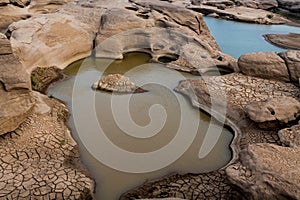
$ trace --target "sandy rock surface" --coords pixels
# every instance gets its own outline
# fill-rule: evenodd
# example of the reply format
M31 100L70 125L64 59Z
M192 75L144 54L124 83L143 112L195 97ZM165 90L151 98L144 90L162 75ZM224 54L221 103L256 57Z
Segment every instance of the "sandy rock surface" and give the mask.
M264 35L264 38L270 43L274 45L282 48L289 49L300 50L300 34L294 33L290 33L288 34L268 34Z
M243 55L238 59L238 64L241 71L243 73L250 76L262 77L262 78L279 80L282 81L289 81L289 75L287 67L285 64L284 60L274 52L260 52L256 53L251 53Z

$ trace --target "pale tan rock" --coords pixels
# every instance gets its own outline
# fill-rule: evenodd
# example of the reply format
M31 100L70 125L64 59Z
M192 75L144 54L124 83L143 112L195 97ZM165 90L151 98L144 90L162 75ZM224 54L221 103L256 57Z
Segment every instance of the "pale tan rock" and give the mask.
M216 7L212 6L204 5L192 5L194 6L189 6L190 9L200 12L206 15L213 13L217 14L223 18L232 20L250 23L269 24L281 24L289 22L290 21L282 17L281 16L265 10L253 8L242 6L237 6L220 9Z
M132 82L131 82L129 78L124 76L120 74L109 74L95 83L93 84L92 88L95 90L99 89L100 90L104 90L113 92L128 93L141 93L146 92L148 91L143 89L139 87L138 87Z
M237 185L253 199L300 199L300 168L299 157L300 149L299 147L295 148L283 147L272 144L250 144L240 155L242 166L238 164L229 166L226 170L229 180L233 183Z
M74 0L38 0L31 0L28 10L33 13L44 13L44 14L48 13L52 13L57 11L64 5L74 1Z
M289 51L280 53L278 54L284 59L289 71L290 75L291 81L295 82L299 82L298 81L300 77L300 51L292 50Z
M300 50L300 34L296 33L290 33L288 34L267 34L263 35L266 41L267 41L272 44L281 48L288 49Z
M9 28L12 33L11 38L11 42L13 50L18 56L22 64L29 72L36 67L56 66L60 68L63 68L75 61L90 55L93 45L93 34L88 31L90 28L73 17L65 14L55 13L53 14L48 14L41 16L37 16L24 21L20 21L11 25Z
M11 24L20 20L29 18L31 15L27 10L10 4L8 4L8 5L0 7L0 29L5 29Z
M276 98L272 98L268 99L265 101L257 102L253 102L246 106L244 110L252 120L259 123L264 122L273 122L288 123L288 122L296 120L297 117L300 116L300 102L299 102L295 99L291 97L278 97Z
M33 113L33 107L35 103L35 101L32 93L28 91L24 90L17 90L9 92L4 91L4 90L3 86L0 86L0 135L13 131L18 128L21 123L30 115Z
M0 55L11 54L12 52L11 46L9 41L5 35L1 33L0 34Z
M299 125L295 125L289 128L286 128L279 131L278 134L280 138L281 142L282 142L286 145L290 147L300 147L300 125L298 124Z
M269 79L273 79L283 81L290 81L289 76L287 68L283 59L274 52L259 52L255 53L251 53L240 56L238 60L238 65L242 73L246 75L259 77Z
M99 33L96 39L96 57L106 57L116 59L122 59L125 52L138 51L145 51L151 54L153 58L152 61L165 64L169 67L173 69L199 74L211 69L216 69L216 66L221 66L225 68L233 68L230 63L234 63L232 58L221 53L219 48L210 33L203 19L202 15L168 3L155 1L133 1L139 6L136 11L132 10L124 11L120 9L108 9L102 16L101 24ZM171 62L160 62L166 57L172 57ZM144 17L136 17L141 15Z

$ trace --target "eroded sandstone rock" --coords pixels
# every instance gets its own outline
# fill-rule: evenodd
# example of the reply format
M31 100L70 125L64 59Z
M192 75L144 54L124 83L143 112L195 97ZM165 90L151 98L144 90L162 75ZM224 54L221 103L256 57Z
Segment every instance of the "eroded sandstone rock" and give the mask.
M90 55L93 45L93 33L89 32L91 28L90 25L81 22L77 20L72 16L65 14L56 13L52 14L46 14L42 16L37 16L24 21L20 21L11 25L8 29L12 32L11 39L12 48L19 57L22 64L29 72L36 67L56 66L60 68L63 68L75 61Z
M93 84L92 88L95 90L99 89L113 92L126 93L141 93L146 92L148 91L143 89L139 87L138 87L132 82L128 79L130 78L124 76L120 74L109 74L97 82Z
M278 54L284 59L289 71L290 75L291 81L295 82L299 82L298 81L300 77L300 51L291 51L293 50L289 51L280 53Z
M222 18L237 21L245 22L249 23L270 24L281 24L289 22L290 21L278 15L268 11L260 9L253 8L242 6L237 6L219 9L219 8L212 6L205 5L201 5L199 6L189 6L190 9L200 12L206 15L210 14L215 13Z
M146 1L134 1L138 7L133 10L123 11L120 9L108 9L102 16L101 24L99 33L96 39L96 57L107 57L117 59L121 59L124 52L139 51L145 51L151 54L153 58L152 61L162 63L171 68L183 71L195 73L199 74L220 65L225 68L233 68L230 63L234 63L234 59L221 53L219 48L210 33L201 15L199 14L168 3L155 1L154 2ZM166 63L161 61L165 58L173 58Z
M33 13L43 13L43 14L56 12L57 11L64 5L68 3L75 1L73 0L54 0L56 1L50 0L31 0L30 2L29 11Z
M33 113L33 108L35 104L35 100L32 93L26 90L17 90L9 92L5 91L2 85L0 87L0 135L13 131L18 128L23 121L29 116Z
M0 7L0 29L5 29L11 24L14 22L20 21L20 20L29 18L31 15L27 10L10 4L8 4L8 5Z
M282 48L289 49L300 50L300 34L294 33L291 33L287 34L265 34L264 36L265 40L274 45Z
M272 144L251 144L248 148L241 152L240 159L241 157L241 164L235 164L230 166L225 170L231 182L242 188L244 192L254 199L300 199L300 167L299 158L300 148L294 148L284 147Z
M299 125L295 125L289 128L286 128L279 131L278 134L280 138L281 142L287 146L292 147L300 147L300 125L298 124Z
M257 53L253 53L245 54L239 57L238 61L238 65L242 73L246 75L259 77L269 79L273 79L281 81L290 81L289 76L287 68L283 59L274 52L259 52Z
M299 103L296 99L289 97L279 97L275 98L271 98L265 101L257 102L253 102L246 106L244 110L247 113L251 120L257 122L260 127L265 128L273 128L280 125L284 125L290 123L288 122L295 121L300 115L300 101Z
M236 3L240 5L242 5L248 7L262 9L266 10L271 9L277 8L278 7L278 3L277 0L238 0Z

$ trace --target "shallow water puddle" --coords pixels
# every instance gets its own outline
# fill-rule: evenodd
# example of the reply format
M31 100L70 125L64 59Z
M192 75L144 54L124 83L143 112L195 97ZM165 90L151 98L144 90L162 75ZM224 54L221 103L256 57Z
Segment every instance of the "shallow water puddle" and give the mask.
M121 60L115 61L107 59L97 59L89 58L71 64L65 71L69 78L56 84L49 90L48 94L67 102L71 113L69 124L72 129L73 136L78 143L82 159L96 181L96 198L109 200L118 199L121 194L147 181L164 176L173 172L187 173L188 172L195 173L212 171L222 167L230 161L231 153L229 146L233 136L229 131L210 119L207 115L192 107L188 99L172 90L186 77L193 78L194 76L187 74L183 74L154 63L147 63L151 56L143 53L129 53ZM101 78L101 74L120 73L124 74L139 86L150 91L146 93L118 95L100 91L94 92L90 86ZM202 159L198 158L199 149L206 134L210 134L218 139L216 144L208 155Z

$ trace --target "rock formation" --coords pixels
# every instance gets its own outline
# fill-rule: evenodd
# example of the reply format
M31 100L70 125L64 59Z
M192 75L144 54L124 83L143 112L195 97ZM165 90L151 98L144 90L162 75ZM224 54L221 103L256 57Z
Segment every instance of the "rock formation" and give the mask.
M290 74L291 81L295 82L299 82L298 81L300 77L300 51L286 51L288 52L283 52L279 53L279 57L280 55L285 61L287 67Z
M289 81L289 74L287 68L283 59L275 53L273 52L260 52L256 53L252 53L243 55L238 59L238 65L242 73L246 74L247 75L260 77L269 79L273 79L283 81Z
M0 34L0 166L0 199L24 199L35 198L58 199L92 199L94 187L92 179L81 163L77 146L65 124L68 114L65 105L58 101L31 90L30 74L33 70L33 88L44 93L47 87L53 80L39 70L52 66L62 69L74 61L91 55L93 48L97 46L95 55L101 57L122 58L123 53L134 51L145 51L151 54L154 62L160 62L173 69L200 74L216 67L223 67L233 70L237 70L234 59L222 53L209 31L200 12L239 21L269 24L287 23L287 20L268 11L250 8L272 9L277 6L275 1L258 0L253 3L244 2L244 6L239 6L229 0L199 1L193 0L194 5L189 7L190 1L163 1L85 0L81 1L61 0L56 1L0 0L0 28L6 35ZM225 124L231 127L236 134L232 144L233 158L229 165L215 172L199 174L174 175L155 181L150 182L139 188L124 195L123 199L158 197L173 197L193 199L215 198L224 199L241 199L265 197L270 199L283 198L298 199L299 195L299 125L284 129L280 131L260 129L245 113L245 107L252 102L261 102L272 99L287 99L291 97L299 101L300 96L298 87L288 81L295 82L299 80L299 51L291 51L277 55L273 53L261 53L242 56L238 63L242 73L238 73L202 79L182 81L176 90L190 97L194 106L198 106L215 117L221 117L217 110L211 110L211 96L215 97L219 109L225 101L227 110ZM292 12L298 12L298 0L278 0L278 6ZM128 79L120 76L112 81L113 85L128 83ZM285 115L280 120L286 121L298 116ZM107 88L105 81L96 85ZM131 91L137 87L130 83Z
M300 50L300 34L292 33L288 33L290 34L265 34L264 36L265 40L274 45L282 48L289 49Z
M133 83L131 82L129 78L124 76L120 74L109 74L95 83L93 84L92 88L95 90L100 89L98 90L103 90L108 91L122 93L141 93L146 92L148 91L143 89L139 87L138 87Z
M231 20L250 23L267 24L280 24L287 23L290 21L286 19L277 14L265 10L247 7L243 6L225 7L217 8L219 7L204 5L200 5L198 6L189 6L190 9L200 12L206 15L215 14L212 16Z
M277 126L286 126L289 122L294 121L300 116L300 101L299 103L296 99L289 97L276 97L278 98L273 98L260 102L253 102L251 103L245 107L245 112L249 115L250 119L258 123L258 125L262 128L268 128L275 129L279 127Z

